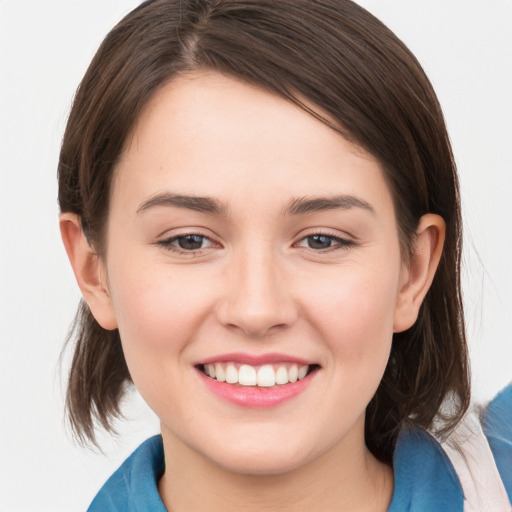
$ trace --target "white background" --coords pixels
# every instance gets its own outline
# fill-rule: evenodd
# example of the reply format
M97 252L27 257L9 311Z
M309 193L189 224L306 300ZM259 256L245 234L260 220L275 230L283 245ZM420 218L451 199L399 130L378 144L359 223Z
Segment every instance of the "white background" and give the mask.
M116 21L138 3L134 0L0 0L0 512L84 511L101 484L142 439L158 430L158 423L135 394L127 406L129 421L118 424L121 438L104 440L104 455L75 447L63 424L63 393L57 363L62 344L80 295L59 239L56 176L59 146L72 96L101 39ZM464 281L469 336L473 366L473 389L476 400L487 400L512 379L512 344L510 340L512 309L512 0L360 0L362 4L388 24L412 48L432 80L444 108L460 172L466 223L466 235Z

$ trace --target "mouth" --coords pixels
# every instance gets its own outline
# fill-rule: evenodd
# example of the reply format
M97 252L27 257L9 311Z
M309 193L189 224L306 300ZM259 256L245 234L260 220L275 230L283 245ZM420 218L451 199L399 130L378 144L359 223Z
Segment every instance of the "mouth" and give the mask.
M311 361L277 353L269 353L262 355L254 355L243 353L232 353L211 357L197 362L194 366L200 379L209 391L222 400L238 407L257 409L274 408L305 393L315 378L321 367Z
M280 362L268 364L255 365L230 361L219 361L196 365L196 368L206 376L215 381L241 387L274 388L289 385L304 379L320 368L317 364L303 364L292 362Z

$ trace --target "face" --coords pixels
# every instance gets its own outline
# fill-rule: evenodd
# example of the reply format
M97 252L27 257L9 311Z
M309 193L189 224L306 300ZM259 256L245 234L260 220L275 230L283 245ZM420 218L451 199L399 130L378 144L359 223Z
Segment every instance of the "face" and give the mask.
M228 470L254 474L275 474L296 469L339 451L364 450L364 412L377 388L388 360L400 291L404 278L392 198L379 163L304 111L269 93L213 72L177 78L158 92L142 114L115 173L104 263L114 322L119 329L129 370L138 390L160 418L165 444L193 453Z

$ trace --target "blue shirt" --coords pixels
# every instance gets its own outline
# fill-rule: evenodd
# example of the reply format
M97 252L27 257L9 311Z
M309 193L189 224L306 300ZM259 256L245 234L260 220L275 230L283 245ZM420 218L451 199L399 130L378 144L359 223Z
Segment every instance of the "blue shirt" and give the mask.
M437 441L425 431L418 429L401 431L398 438L393 459L395 486L391 503L388 512L437 512L441 511L462 512L464 496L458 477L448 457ZM89 507L88 512L167 512L158 492L157 484L165 469L163 446L161 436L157 435L144 442L122 465L110 478L101 489ZM482 419L482 425L509 498L512 503L512 385L505 388L487 408Z

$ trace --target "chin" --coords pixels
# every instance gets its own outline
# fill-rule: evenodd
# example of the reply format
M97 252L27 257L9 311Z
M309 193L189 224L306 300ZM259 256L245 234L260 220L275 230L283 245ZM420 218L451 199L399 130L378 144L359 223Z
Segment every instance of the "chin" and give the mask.
M286 438L280 437L274 438L263 430L259 435L253 435L244 439L231 439L227 447L227 441L213 446L222 446L222 449L208 450L209 453L203 452L205 456L228 472L244 475L267 476L275 476L292 472L306 465L315 459L316 450L307 448L307 439L290 439L290 434ZM321 455L320 451L317 456Z
M253 451L239 452L230 457L224 457L218 464L226 471L233 473L250 476L276 476L286 474L294 471L305 465L309 462L303 455L299 458L283 450L279 451L273 450Z

